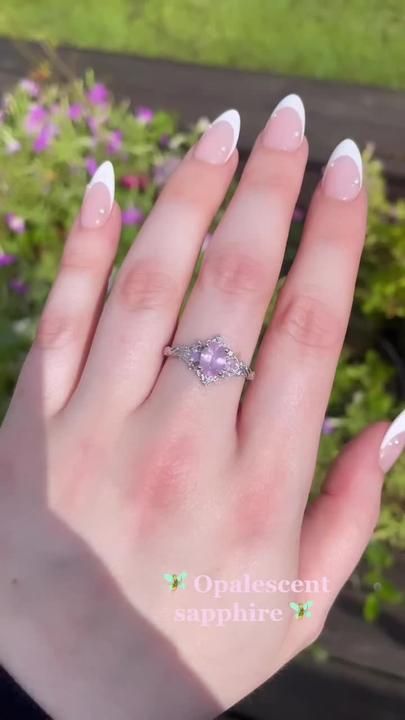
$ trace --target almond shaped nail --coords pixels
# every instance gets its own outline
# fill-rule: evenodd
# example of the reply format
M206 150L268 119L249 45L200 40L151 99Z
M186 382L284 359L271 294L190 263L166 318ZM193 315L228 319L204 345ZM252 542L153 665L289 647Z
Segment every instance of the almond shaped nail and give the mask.
M405 448L405 410L403 410L391 424L383 438L380 448L379 458L381 467L384 472L388 472L399 458Z
M225 164L235 150L240 132L240 116L237 110L231 109L217 117L205 132L198 142L194 150L194 156L198 159L211 164L218 165Z
M332 153L327 164L323 178L322 183L325 194L329 197L343 201L347 201L354 200L359 193L363 182L363 167L361 154L359 148L353 140L349 139L345 139L339 144Z
M263 142L265 146L271 149L287 151L294 151L301 145L305 131L305 110L304 105L300 97L296 94L290 94L280 101L272 113L266 125L263 135Z
M99 166L86 189L81 210L80 219L81 224L84 228L91 229L95 229L104 225L110 215L114 200L115 192L115 178L113 165L110 161L106 161Z

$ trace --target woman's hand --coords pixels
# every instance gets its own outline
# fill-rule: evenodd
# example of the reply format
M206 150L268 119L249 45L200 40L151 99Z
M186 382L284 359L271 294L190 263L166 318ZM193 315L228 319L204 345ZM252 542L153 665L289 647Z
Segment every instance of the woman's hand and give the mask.
M202 270L179 322L178 315L204 236L236 170L239 117L235 110L224 114L209 129L171 177L124 262L105 302L106 287L120 236L120 210L113 202L114 180L111 164L102 165L86 192L81 212L66 242L60 271L45 307L36 338L23 367L0 437L0 642L2 663L51 715L61 720L156 718L212 718L259 685L318 636L335 597L360 558L378 517L383 472L399 452L405 418L378 459L386 423L375 424L348 445L333 467L323 495L305 512L316 460L321 429L348 321L366 226L366 202L360 155L353 141L344 141L334 152L312 201L300 247L256 359L256 375L240 405L243 377L232 377L206 385L178 358L163 358L165 345L205 340L220 334L243 361L250 362L281 267L291 220L309 153L304 133L304 107L296 95L282 101L258 138L235 195L206 252ZM194 582L201 574L228 582L248 575L250 584L274 580L279 592L223 593L219 599ZM312 617L297 621L288 603L313 600ZM236 602L240 608L264 610L256 620L228 618ZM186 589L171 590L163 575L187 571ZM319 580L319 591L293 586L293 579Z

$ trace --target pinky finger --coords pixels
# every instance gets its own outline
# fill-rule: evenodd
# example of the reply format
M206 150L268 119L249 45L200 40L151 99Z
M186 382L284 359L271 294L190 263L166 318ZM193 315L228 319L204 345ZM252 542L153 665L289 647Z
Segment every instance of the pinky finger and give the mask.
M63 408L76 386L92 340L104 300L108 279L115 256L119 239L121 221L119 208L114 202L114 172L111 162L105 162L100 166L86 189L79 217L76 220L66 242L59 271L46 303L32 348L28 354L16 388L16 395L22 390L25 396L35 393L35 401L41 403L41 411L46 415L53 415Z
M332 466L323 492L309 507L304 517L301 539L299 577L305 580L317 580L322 591L312 598L314 602L311 621L304 623L289 636L287 658L291 657L317 639L324 625L326 618L337 595L358 564L369 542L379 517L381 494L384 476L379 460L379 450L387 425L383 423L377 423L367 428L347 444ZM306 596L303 601L310 599Z
M330 596L327 600L327 605L332 602L358 563L371 537L379 516L381 495L384 475L379 463L379 449L387 424L379 423L369 427L348 443L332 466L323 492L309 507L304 519L301 537L301 550L300 571L301 577L327 578Z

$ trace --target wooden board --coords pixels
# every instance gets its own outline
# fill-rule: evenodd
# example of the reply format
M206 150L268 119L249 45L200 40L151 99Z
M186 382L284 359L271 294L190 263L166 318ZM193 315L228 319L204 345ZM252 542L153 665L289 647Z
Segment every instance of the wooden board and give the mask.
M237 107L242 117L240 145L241 153L246 155L277 101L287 93L296 92L302 96L307 110L307 133L310 143L309 176L314 176L307 186L308 194L334 146L345 137L353 137L362 148L369 142L374 142L378 156L382 159L394 193L405 183L405 93L376 87L357 86L306 78L282 76L269 73L200 66L163 60L155 60L115 53L110 53L61 47L55 52L54 61L60 75L70 76L83 73L87 68L94 68L98 78L111 86L117 96L130 98L134 105L142 104L174 111L179 115L183 124L194 121L201 116L212 118L229 107ZM0 38L0 90L7 88L39 63L48 52L36 44Z

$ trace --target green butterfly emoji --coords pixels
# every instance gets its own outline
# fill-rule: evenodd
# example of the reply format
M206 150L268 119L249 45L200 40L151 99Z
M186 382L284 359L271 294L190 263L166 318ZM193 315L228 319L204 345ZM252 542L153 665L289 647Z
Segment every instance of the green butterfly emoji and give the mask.
M187 577L187 573L184 571L177 575L175 574L169 574L167 573L163 574L164 579L170 584L170 590L174 592L177 588L184 589L186 588L185 582L184 582Z
M313 600L306 601L308 602L298 604L293 602L289 603L290 608L295 612L295 619L302 619L305 617L311 618L313 613L309 610L313 605Z

